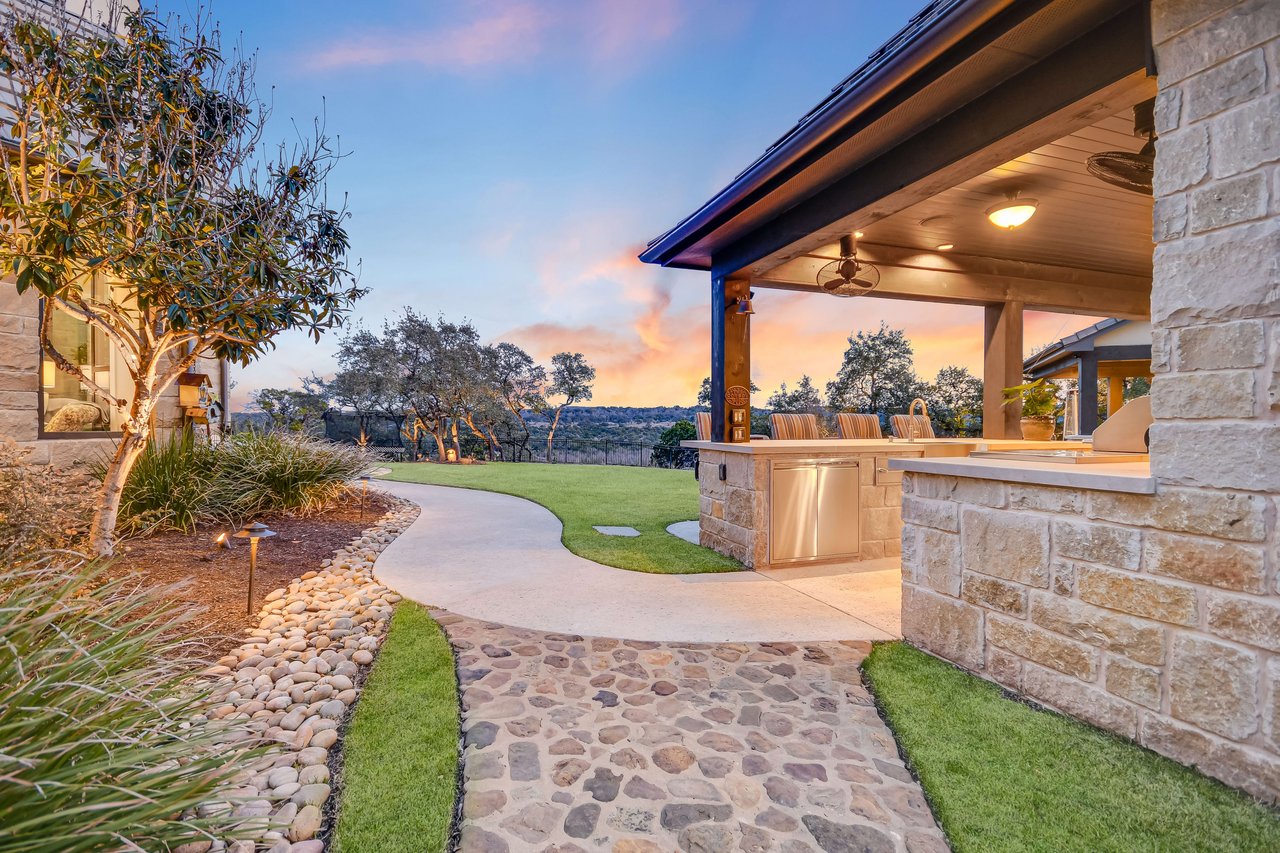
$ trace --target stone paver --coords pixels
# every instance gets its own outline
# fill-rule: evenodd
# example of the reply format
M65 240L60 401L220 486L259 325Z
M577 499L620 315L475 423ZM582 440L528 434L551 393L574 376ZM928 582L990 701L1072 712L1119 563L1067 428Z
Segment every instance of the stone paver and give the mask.
M639 531L633 527L625 526L594 525L593 529L602 534L608 536L633 538L641 535Z
M672 535L694 544L700 544L700 522L697 520L692 520L672 523L666 527L666 531Z
M863 642L689 644L593 638L515 628L436 610L456 652L464 713L464 794L460 846L462 853L525 851L641 853L733 851L923 853L948 849L919 788L901 762L893 740L861 683L858 667L870 644Z

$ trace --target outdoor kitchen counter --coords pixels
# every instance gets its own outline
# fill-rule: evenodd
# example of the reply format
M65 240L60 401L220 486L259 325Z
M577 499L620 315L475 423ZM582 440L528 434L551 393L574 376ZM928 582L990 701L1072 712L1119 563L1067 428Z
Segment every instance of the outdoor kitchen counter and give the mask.
M1139 494L1153 494L1156 489L1148 461L1069 464L1064 463L978 458L893 458L888 460L888 468L898 471L1007 482ZM1072 449L1062 442L1054 442L1054 449Z
M910 441L882 439L758 440L747 443L684 441L681 446L699 450L700 543L757 568L772 568L808 562L866 562L898 557L901 549L902 470L894 463L932 463L963 462L975 450L1084 449L1087 444L971 438L941 438Z
M680 446L694 449L757 455L838 455L843 454L856 455L919 452L925 457L967 457L970 452L981 450L1054 450L1087 449L1089 444L1077 442L1012 440L954 437L910 440L902 439L854 439L780 440L757 439L747 443L731 443L704 441L682 441Z

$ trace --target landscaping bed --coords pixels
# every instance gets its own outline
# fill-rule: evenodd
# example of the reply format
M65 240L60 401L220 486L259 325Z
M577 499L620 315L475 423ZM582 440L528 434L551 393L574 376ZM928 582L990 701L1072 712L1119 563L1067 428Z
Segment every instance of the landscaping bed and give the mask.
M1121 738L1072 719L1010 698L998 687L903 643L878 644L862 665L881 708L955 851L1136 851L1247 851L1280 850L1280 814L1209 778Z
M165 587L165 597L203 609L192 625L196 639L208 646L208 656L214 659L243 641L235 636L258 623L257 613L267 595L317 566L383 516L392 505L385 495L370 493L362 519L358 495L340 501L315 514L301 516L280 512L257 517L279 535L260 542L255 577L254 616L246 614L249 547L246 540L236 540L231 550L217 548L213 539L221 532L234 533L237 528L218 525L203 525L193 532L167 531L126 540L118 548L119 555L108 573L115 578L135 576L143 586Z

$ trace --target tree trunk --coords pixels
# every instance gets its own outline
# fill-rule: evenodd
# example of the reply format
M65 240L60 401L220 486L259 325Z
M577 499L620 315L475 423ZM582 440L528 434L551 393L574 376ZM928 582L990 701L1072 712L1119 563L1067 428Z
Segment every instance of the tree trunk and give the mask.
M118 447L106 469L102 494L91 525L90 550L100 556L110 556L114 553L115 532L123 490L132 469L145 448L151 432L150 424L135 432L126 422Z
M460 463L462 458L458 433L457 418L452 418L450 424L450 432L451 442L455 455L453 460Z
M446 456L444 442L440 431L434 431L430 433L435 441L438 455L437 458L437 462L443 462L446 460Z
M556 409L555 415L550 426L547 441L547 450L546 461L549 463L553 462L552 449L554 436L563 407Z

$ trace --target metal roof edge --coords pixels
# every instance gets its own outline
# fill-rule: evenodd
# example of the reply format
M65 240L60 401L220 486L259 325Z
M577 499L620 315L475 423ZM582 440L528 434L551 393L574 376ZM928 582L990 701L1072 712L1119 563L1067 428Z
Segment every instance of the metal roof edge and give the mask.
M1052 361L1057 357L1073 351L1072 344L1080 343L1092 338L1101 333L1130 322L1129 320L1120 318L1106 318L1100 321L1050 344L1042 350L1025 359L1023 365L1024 372L1043 366Z

